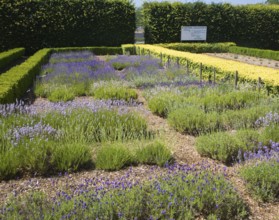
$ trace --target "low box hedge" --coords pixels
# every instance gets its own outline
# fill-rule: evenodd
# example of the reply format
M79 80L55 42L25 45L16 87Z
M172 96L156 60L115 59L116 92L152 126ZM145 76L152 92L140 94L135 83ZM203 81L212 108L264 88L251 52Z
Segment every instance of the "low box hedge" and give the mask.
M229 52L232 53L251 56L262 58L275 60L279 61L279 51L269 50L259 49L255 48L241 47L237 46L233 46L229 48Z
M0 70L7 67L9 64L15 61L19 58L23 56L25 52L25 49L23 48L13 48L15 49L11 49L7 51L5 51L0 53Z
M38 51L23 63L19 65L12 68L6 72L0 75L0 104L11 103L21 98L24 94L32 85L33 81L35 77L40 71L41 66L46 63L51 53L57 52L76 51L87 50L91 51L96 55L109 55L122 54L122 48L120 47L67 47L65 48L48 48L42 49Z
M93 52L96 55L109 55L122 54L122 47L67 47L63 48L52 48L52 52L60 52L77 51L81 51L85 50Z
M175 50L188 52L195 53L222 53L229 52L229 48L232 46L235 46L236 44L232 42L225 42L221 43L172 43L158 44L158 46L162 46L162 47Z
M269 93L279 94L279 70L271 68L261 66L257 66L232 60L225 60L221 58L214 57L203 54L198 54L187 52L183 52L175 50L164 48L160 46L146 44L142 45L138 44L140 45L135 45L137 54L146 55L150 54L157 57L162 58L162 61L166 63L168 60L172 62L177 62L178 59L181 65L186 65L187 63L191 71L199 76L200 70L200 64L202 63L203 78L207 79L212 78L215 69L215 71L217 80L222 80L230 78L234 78L236 71L238 71L238 77L240 81L244 81L254 83L254 84L258 83L259 77L261 78L261 83L265 86Z

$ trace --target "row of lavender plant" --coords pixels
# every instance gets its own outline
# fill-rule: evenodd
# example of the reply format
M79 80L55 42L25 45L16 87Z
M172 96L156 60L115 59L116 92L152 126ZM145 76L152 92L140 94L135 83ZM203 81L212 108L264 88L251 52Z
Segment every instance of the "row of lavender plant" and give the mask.
M3 206L0 210L0 216L3 220L12 218L19 219L125 219L194 219L200 215L208 219L246 219L248 216L248 212L244 203L230 183L226 179L227 172L220 167L213 167L206 163L202 163L193 166L183 165L177 165L167 166L163 173L155 167L146 172L150 175L147 181L135 181L135 175L133 169L129 169L123 176L113 180L106 178L85 179L84 183L73 187L61 189L54 196L50 198L39 192L35 192L23 197L15 195L8 204Z
M26 105L23 103L18 103L7 105L0 105L0 153L1 157L0 166L0 179L8 179L18 177L25 173L45 175L62 171L76 171L82 168L92 168L93 159L92 150L92 146L99 142L116 141L122 142L128 140L153 138L153 133L148 130L146 120L134 112L131 112L130 106L141 109L140 105L134 102L116 101L115 100L99 101L83 99L64 103L55 103L47 102L43 105Z
M95 91L97 86L92 84L104 80L114 80L114 82L106 86L106 89L111 88L108 93L101 92L102 95L106 95L113 99L122 98L126 100L130 98L134 99L138 98L134 95L134 91L130 89L136 86L143 88L161 84L165 86L172 85L180 86L196 82L194 78L189 76L185 76L184 71L176 67L169 69L165 69L160 66L159 60L147 57L148 56L128 56L122 55L115 57L108 57L106 61L103 61L96 57L92 53L84 51L86 52L65 53L53 54L50 59L49 64L42 67L42 72L37 81L35 91L36 96L45 97L52 101L63 101L72 100L77 96L84 96L84 95L100 97L100 95L96 95L100 91ZM125 81L129 83L123 84L119 87L119 81ZM128 93L128 97L125 98L123 90L126 90L126 97ZM102 85L101 90L104 88Z

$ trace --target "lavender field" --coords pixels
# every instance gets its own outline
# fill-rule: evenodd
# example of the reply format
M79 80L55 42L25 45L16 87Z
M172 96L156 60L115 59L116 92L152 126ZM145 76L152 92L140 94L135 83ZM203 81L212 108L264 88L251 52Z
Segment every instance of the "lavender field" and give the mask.
M89 51L53 53L47 64L43 65L32 89L34 98L12 104L0 105L0 188L0 219L155 219L259 219L278 219L279 213L279 106L278 97L259 92L252 84L240 84L237 90L230 81L217 83L201 82L194 73L188 74L185 68L176 64L164 65L160 60L147 56L96 56ZM269 205L268 211L261 204Z

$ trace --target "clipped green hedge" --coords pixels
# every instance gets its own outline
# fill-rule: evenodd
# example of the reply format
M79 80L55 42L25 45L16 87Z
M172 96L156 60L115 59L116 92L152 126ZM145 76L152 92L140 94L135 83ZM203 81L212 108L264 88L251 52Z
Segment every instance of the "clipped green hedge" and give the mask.
M134 44L124 44L120 47L122 47L122 53L125 54L135 55L137 54L136 52L136 48Z
M51 49L42 49L37 52L23 63L19 65L12 68L6 72L0 75L0 103L12 103L18 98L22 97L22 96L28 89L32 84L35 76L40 70L42 63L46 62L51 52Z
M70 47L68 48L48 48L42 49L37 52L23 63L19 65L12 68L6 72L0 75L0 104L9 103L13 103L16 99L20 99L32 84L36 74L38 74L42 65L47 61L52 52L78 51L87 50L92 51L96 55L109 55L122 54L122 47Z
M202 62L202 76L203 80L207 80L212 79L215 71L216 76L216 80L220 81L227 80L234 80L235 72L238 71L238 78L239 82L248 82L256 86L260 76L261 78L261 84L263 88L265 88L268 93L279 94L279 78L278 76L279 72L277 69L243 63L237 61L231 60L227 60L224 63L224 59L203 54L192 53L188 52L183 52L169 49L158 46L146 44L135 44L137 54L142 54L151 55L156 57L161 58L163 63L169 62L177 62L178 58L180 65L188 65L190 72L199 76L200 74L200 65Z
M232 42L225 42L223 43L178 43L162 44L158 44L158 46L161 46L165 48L181 51L184 51L194 53L220 53L229 52L229 48L232 46L235 46L236 44Z
M238 45L242 46L259 48L272 49L276 50L279 49L279 43L278 39L279 33L279 6L257 5L233 6L229 4L206 4L202 2L186 3L152 2L146 2L143 6L145 29L145 43L151 44L160 43L180 42L181 26L207 26L207 42L234 42Z
M23 56L25 52L25 49L23 48L16 48L0 53L0 69L2 69L6 67L12 62Z
M121 54L123 53L122 48L123 47L66 47L64 48L54 48L53 47L52 52L62 52L77 51L81 51L85 50L93 52L96 55L112 55Z
M135 22L135 8L131 1L125 0L52 0L47 1L43 0L0 0L0 51L13 47L25 47L28 54L43 48L58 47L97 46L119 46L124 43L134 43L134 32L136 27Z
M238 54L251 56L263 58L276 60L279 61L279 51L267 50L253 48L241 47L237 46L233 46L229 48L229 52L232 53Z

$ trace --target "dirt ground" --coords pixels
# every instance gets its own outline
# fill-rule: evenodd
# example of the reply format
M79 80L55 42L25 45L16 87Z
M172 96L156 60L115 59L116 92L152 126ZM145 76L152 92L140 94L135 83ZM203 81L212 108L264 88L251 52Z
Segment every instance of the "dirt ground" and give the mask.
M268 59L260 58L249 56L235 54L229 53L206 53L206 55L218 57L225 59L233 60L246 63L255 65L268 67L272 68L279 69L279 61Z

